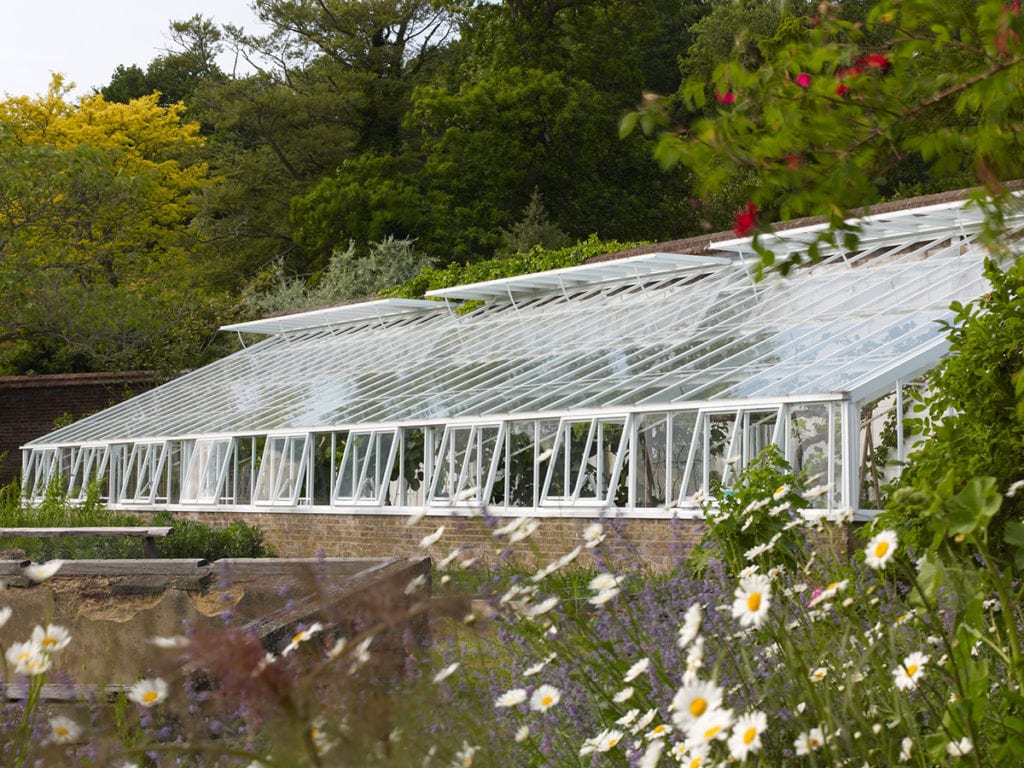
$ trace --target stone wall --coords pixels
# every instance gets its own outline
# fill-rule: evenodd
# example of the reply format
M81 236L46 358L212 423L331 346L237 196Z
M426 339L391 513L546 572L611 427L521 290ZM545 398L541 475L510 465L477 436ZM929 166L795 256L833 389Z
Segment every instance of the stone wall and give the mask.
M428 516L409 526L407 517L393 515L347 514L319 514L308 512L202 512L189 514L191 518L215 526L225 526L238 519L261 528L267 540L281 557L314 557L321 553L327 557L402 557L423 554L418 542L444 524L445 534L427 553L436 561L443 559L455 547L460 545L467 549L460 559L475 557L493 562L500 551L498 541L490 532L496 527L505 525L510 519L485 519L481 517ZM606 538L602 546L603 552L629 559L640 559L655 567L666 567L682 559L700 540L704 526L700 521L676 520L615 519L606 522ZM573 518L539 518L540 528L530 538L516 545L516 552L528 556L533 562L549 562L583 543L583 530L592 520Z
M125 372L121 373L87 373L0 377L0 455L7 454L0 464L0 484L6 484L17 478L21 471L21 458L20 447L25 443L53 431L56 423L69 415L73 419L80 419L155 386L162 380L152 372Z

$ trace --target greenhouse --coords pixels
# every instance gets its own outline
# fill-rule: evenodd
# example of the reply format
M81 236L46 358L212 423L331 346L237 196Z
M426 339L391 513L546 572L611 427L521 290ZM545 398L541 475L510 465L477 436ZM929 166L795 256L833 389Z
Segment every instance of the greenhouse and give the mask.
M574 267L433 291L423 300L380 299L226 326L244 341L241 351L23 446L23 494L38 501L56 484L78 499L94 487L109 506L120 509L309 511L344 514L470 513L485 506L496 515L591 516L612 510L627 517L699 517L701 496L718 483L728 487L746 464L771 442L823 492L813 502L823 515L852 509L869 516L881 482L880 466L905 455L902 424L908 392L948 349L938 320L951 320L950 302L971 300L986 292L982 211L958 201L872 214L863 220L856 250L833 250L818 264L757 280L751 239L724 237L691 249L661 247ZM784 228L761 241L780 256L806 250L825 225ZM1006 238L1019 237L1019 220Z

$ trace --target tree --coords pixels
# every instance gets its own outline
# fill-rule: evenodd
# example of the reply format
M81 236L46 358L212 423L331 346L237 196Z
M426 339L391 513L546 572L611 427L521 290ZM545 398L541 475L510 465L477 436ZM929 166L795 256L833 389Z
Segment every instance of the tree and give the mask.
M1019 3L978 0L966 3L952 0L891 2L884 0L864 12L859 3L820 4L810 17L783 16L773 36L758 40L756 57L746 57L746 46L715 68L710 80L700 72L686 81L677 96L689 109L701 112L697 119L680 123L667 100L656 100L624 119L623 133L638 125L657 137L656 156L665 168L682 164L696 172L701 195L714 195L733 188L737 197L749 201L738 229L762 232L766 222L808 215L827 215L839 231L823 235L823 241L835 241L846 233L841 225L848 212L887 197L961 186L972 177L1000 198L1003 182L1024 172L1021 132L1017 128L1024 113L1021 83L1024 72L1024 57L1018 44L1024 29ZM779 266L785 270L805 256L814 259L818 246L787 260ZM848 9L865 15L865 21L842 17ZM763 251L764 266L770 266L773 256Z
M162 108L154 96L114 105L97 95L83 98L77 107L66 103L63 80L56 75L47 94L35 100L21 96L0 103L0 282L7 298L0 309L0 370L11 373L144 368L177 369L203 358L218 301L196 285L190 224L194 212L193 195L211 184L207 169L194 155L202 142L196 125L181 121L182 107Z

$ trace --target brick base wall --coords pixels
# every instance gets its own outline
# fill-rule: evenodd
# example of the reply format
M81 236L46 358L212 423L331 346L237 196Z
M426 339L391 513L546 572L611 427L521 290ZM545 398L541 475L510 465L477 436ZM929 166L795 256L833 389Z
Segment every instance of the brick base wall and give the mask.
M54 430L57 421L69 414L74 419L82 418L151 388L162 380L155 374L150 372L128 372L124 373L87 373L0 377L0 454L7 453L0 465L0 484L6 484L17 478L22 470L20 446Z
M237 519L257 526L264 532L266 541L283 557L315 557L322 553L325 557L399 557L425 554L418 542L444 524L445 534L427 553L437 562L459 545L466 549L460 559L475 557L492 563L499 557L501 544L492 534L493 529L507 523L508 519L486 520L482 518L430 516L408 526L406 516L319 514L307 512L198 512L186 516L212 526L226 526ZM700 541L704 527L701 521L673 520L617 519L605 521L606 535L601 551L612 559L639 560L657 568L664 568L678 562ZM538 530L528 539L515 545L515 552L533 562L547 563L565 554L584 541L583 530L592 521L573 518L540 518Z

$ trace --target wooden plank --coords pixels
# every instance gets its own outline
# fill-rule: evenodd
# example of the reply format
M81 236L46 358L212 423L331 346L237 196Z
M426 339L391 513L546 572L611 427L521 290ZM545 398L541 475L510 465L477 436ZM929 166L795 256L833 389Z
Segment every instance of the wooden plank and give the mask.
M54 684L48 683L41 686L40 697L43 701L58 702L86 702L95 699L110 701L115 699L124 688L126 694L131 685L109 684L104 685L76 684ZM9 683L5 687L0 683L0 690L7 701L24 701L27 697L28 685L23 683Z
M112 576L204 576L213 572L207 561L202 559L153 559L66 560L54 578L66 576L93 576L97 577ZM27 579L24 575L24 568L31 561L0 561L0 581L16 578Z
M118 536L149 538L169 536L173 527L151 527L111 526L109 527L58 527L36 528L25 527L13 528L0 528L0 538L14 537L36 538L57 537L82 537L95 536L99 537Z
M323 576L329 578L340 578L353 576L368 569L394 562L394 558L222 558L212 564L219 577L228 579L273 578L289 577L294 578Z

